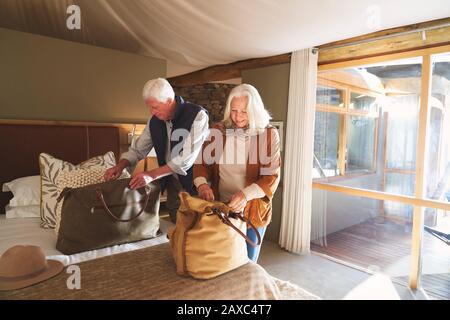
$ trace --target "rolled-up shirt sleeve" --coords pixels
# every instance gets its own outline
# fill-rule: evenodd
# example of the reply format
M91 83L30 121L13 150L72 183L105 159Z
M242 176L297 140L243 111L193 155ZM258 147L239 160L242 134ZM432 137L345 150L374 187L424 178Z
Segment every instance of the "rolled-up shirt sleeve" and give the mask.
M149 133L149 125L148 122L142 133L135 142L134 146L130 146L127 152L123 153L119 159L127 159L133 167L138 161L146 157L153 147L153 142Z
M243 192L245 196L247 201L253 200L254 199L263 198L265 195L264 191L255 183L252 183L252 184L243 189L242 192Z
M179 155L176 156L166 163L174 173L181 175L187 175L187 171L192 167L198 155L201 150L203 144L209 134L209 126L208 121L209 121L207 113L204 111L200 111L195 118L193 123L189 134L186 138L183 144L183 148Z
M197 188L203 184L207 184L208 182L206 178L201 176L198 177L193 180L193 182L194 184L196 188Z

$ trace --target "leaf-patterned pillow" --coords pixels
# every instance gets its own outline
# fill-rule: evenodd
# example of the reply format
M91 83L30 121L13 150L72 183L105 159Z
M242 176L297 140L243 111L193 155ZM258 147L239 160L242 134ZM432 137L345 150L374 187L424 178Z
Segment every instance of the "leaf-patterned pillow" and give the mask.
M58 159L46 153L41 153L39 156L40 171L41 179L41 227L46 228L55 228L56 224L56 216L58 191L57 182L60 173L64 171L71 171L77 169L101 168L106 169L112 167L116 164L114 154L113 152L108 152L101 156L94 157L77 165Z

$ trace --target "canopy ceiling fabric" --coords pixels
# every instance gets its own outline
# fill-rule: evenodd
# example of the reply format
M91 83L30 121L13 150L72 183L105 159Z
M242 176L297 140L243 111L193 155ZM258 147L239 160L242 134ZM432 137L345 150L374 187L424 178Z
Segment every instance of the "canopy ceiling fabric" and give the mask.
M110 48L168 60L168 76L175 76L214 65L223 64L245 59L276 55L389 28L443 18L450 16L450 6L447 0L417 0L319 0L315 1L303 0L100 0L0 0L0 27ZM81 8L81 30L70 30L66 27L67 7L73 3Z

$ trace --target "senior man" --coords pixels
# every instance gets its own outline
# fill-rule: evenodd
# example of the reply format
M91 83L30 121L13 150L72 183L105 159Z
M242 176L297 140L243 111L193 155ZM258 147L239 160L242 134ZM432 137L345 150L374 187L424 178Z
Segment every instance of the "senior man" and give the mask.
M120 175L124 168L135 165L138 161L146 157L154 146L159 166L152 170L140 173L133 177L130 183L130 188L134 189L142 187L155 180L159 180L162 193L167 188L167 199L166 206L172 222L176 223L176 214L180 204L178 194L182 190L192 193L193 189L192 176L192 167L202 147L203 143L209 134L208 117L207 111L200 106L183 100L180 96L175 95L173 88L167 80L162 78L149 80L145 85L143 91L143 98L150 111L151 116L143 132L136 142L135 146L130 147L128 151L122 154L117 165L107 170L104 177L106 181L117 179Z

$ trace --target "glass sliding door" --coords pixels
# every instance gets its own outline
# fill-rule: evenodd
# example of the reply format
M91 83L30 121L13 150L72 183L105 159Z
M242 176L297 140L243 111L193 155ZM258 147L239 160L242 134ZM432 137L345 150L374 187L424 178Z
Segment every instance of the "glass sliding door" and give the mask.
M424 196L430 199L446 202L450 202L450 52L431 56L431 85L429 101L430 112L428 122L428 131L425 166L426 175ZM424 208L424 221L422 259L422 287L431 294L443 298L450 299L450 211L433 208Z
M414 288L420 283L422 257L427 274L434 271L448 269L447 274L436 277L442 286L450 286L450 282L443 281L450 272L450 257L447 244L433 235L433 231L443 232L450 218L450 55L450 46L423 50L416 54L412 52L350 62L344 67L338 63L334 69L332 65L319 68L318 83L328 90L318 88L317 94L314 150L311 249L361 267L386 273L399 282ZM430 280L423 282L423 289L430 288ZM435 268L427 268L427 259ZM436 245L436 240L444 246Z

